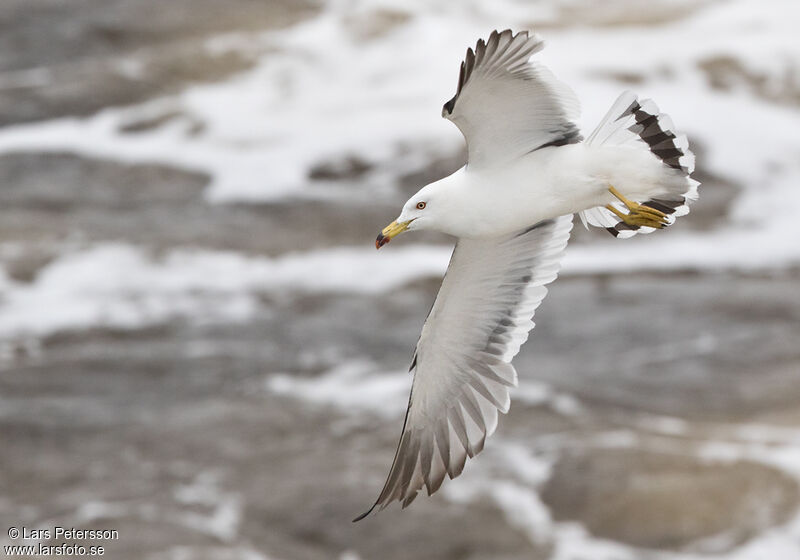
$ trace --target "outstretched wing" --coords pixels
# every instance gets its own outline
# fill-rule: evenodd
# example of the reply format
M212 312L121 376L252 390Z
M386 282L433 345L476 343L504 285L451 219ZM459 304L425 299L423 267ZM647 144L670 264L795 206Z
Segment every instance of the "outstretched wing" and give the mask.
M483 449L485 438L493 433L497 424L497 412L507 412L510 402L509 389L517 384L516 371L510 363L533 327L532 316L547 293L546 285L555 279L572 226L572 215L542 222L527 230L497 239L462 239L458 241L437 298L423 327L412 365L414 378L402 434L388 478L374 506L356 520L362 519L378 505L381 510L394 500L402 501L404 507L411 503L424 484L430 494L438 490L446 474L452 479L461 473L467 457L472 457Z
M443 116L456 124L467 140L469 165L483 166L501 163L543 147L579 142L582 138L576 122L580 112L579 102L570 88L560 81L545 67L528 59L545 46L539 35L522 32L515 35L508 29L500 33L493 31L487 41L479 40L474 51L469 48L461 67L456 95L443 106Z

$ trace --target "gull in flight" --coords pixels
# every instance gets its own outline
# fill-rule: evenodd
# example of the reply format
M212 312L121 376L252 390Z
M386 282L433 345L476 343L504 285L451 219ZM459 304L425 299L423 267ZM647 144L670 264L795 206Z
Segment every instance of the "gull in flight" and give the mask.
M517 374L511 362L533 327L533 313L547 293L546 285L554 280L572 228L572 215L578 213L585 226L603 227L617 238L663 229L688 212L688 203L696 199L698 183L690 177L695 161L684 135L676 133L668 116L660 112L654 102L626 92L617 99L595 130L584 140L578 128L579 103L573 92L547 69L530 58L544 47L539 35L505 30L478 41L462 61L456 94L443 106L442 116L458 126L468 145L468 163L456 172L421 189L405 203L399 216L376 237L377 249L404 231L435 230L458 237L442 286L424 324L412 359L413 384L400 440L387 480L375 504L355 521L398 500L407 507L424 486L430 495L438 489L446 476L453 479L462 472L466 459L479 453L497 425L498 413L509 410L511 388L517 385Z

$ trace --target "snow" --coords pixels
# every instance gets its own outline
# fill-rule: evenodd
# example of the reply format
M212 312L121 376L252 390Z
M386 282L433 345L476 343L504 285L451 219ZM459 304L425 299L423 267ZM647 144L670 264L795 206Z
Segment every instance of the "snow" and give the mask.
M796 215L800 207L800 113L798 106L775 100L786 86L798 90L800 4L795 0L703 2L660 2L683 14L672 22L644 25L562 27L560 10L578 3L500 1L430 2L423 0L335 0L314 17L283 30L252 34L227 34L207 43L210 51L247 51L260 57L255 67L218 83L193 85L178 93L135 106L109 108L85 118L65 118L0 128L0 154L27 151L64 152L125 162L159 163L209 174L211 181L205 196L214 203L283 201L291 198L324 196L308 177L313 165L352 155L372 165L390 187L397 176L457 151L464 141L453 125L439 118L441 104L452 96L465 48L493 28L541 26L548 45L540 58L576 90L585 107L581 123L588 133L624 87L608 75L619 72L641 77L636 93L654 99L701 150L700 168L742 188L731 192L731 211L706 230L689 231L678 224L670 231L618 242L598 233L591 242L569 246L562 275L687 270L779 273L800 266ZM136 328L172 320L245 321L263 308L263 294L346 293L381 294L419 279L442 276L451 247L416 245L410 236L377 253L372 247L341 247L269 258L202 249L169 249L159 254L125 243L106 243L68 250L43 268L31 283L16 282L0 267L0 339L101 326ZM708 557L693 553L654 553L594 538L581 525L554 522L536 492L552 466L548 458L498 439L490 444L511 465L494 476L471 477L469 468L458 485L447 485L444 491L449 500L465 503L486 494L536 544L551 539L556 560L657 558L665 560L697 560ZM385 371L380 365L358 357L310 378L276 371L264 384L269 392L358 416L364 413L401 417L411 380L406 371ZM758 461L800 478L800 433L794 430L751 425L738 434L698 446L698 458ZM185 526L224 540L233 539L240 521L240 498L202 481L176 490L178 496L207 506L206 498L225 497L210 514L177 520ZM716 558L741 560L797 558L800 517ZM699 64L725 56L765 80L764 97L742 79L729 91L713 89ZM520 406L547 405L568 418L588 414L577 400L543 385L523 384L515 395ZM678 418L643 417L640 428L664 436L683 436L687 425ZM596 435L591 445L623 448L641 444L638 432L622 429ZM175 112L183 115L159 127L131 134L121 130L130 122ZM3 75L0 90L39 83L48 78L36 70ZM84 507L86 519L108 514L118 505L97 503ZM378 14L391 14L390 23L371 29ZM550 437L551 449L565 441Z
M398 245L378 252L369 247L344 247L286 254L272 258L201 249L177 249L154 254L143 248L121 243L107 243L67 252L43 268L32 283L14 282L0 266L0 338L20 334L45 335L56 331L101 326L123 328L137 328L181 318L208 321L244 321L259 310L259 297L265 294L344 293L381 294L421 279L442 277L452 248L444 246ZM716 233L705 236L676 232L672 238L654 236L626 241L629 250L619 251L614 240L568 247L561 276L614 272L687 270L710 271L778 272L789 263L800 264L800 255L794 255L789 245L769 245L770 234Z
M529 5L513 1L459 5L358 0L330 2L319 15L284 30L252 34L231 34L209 40L208 50L245 50L261 56L255 67L220 83L193 85L174 95L130 107L110 108L86 118L67 118L0 128L0 154L30 150L68 152L129 162L156 162L207 173L213 178L206 194L212 201L267 201L295 197L330 196L328 189L315 189L307 177L313 165L350 155L375 165L385 179L458 149L463 141L455 126L438 117L442 102L452 95L463 50L492 27L556 21L563 5L542 1ZM542 30L548 45L540 57L574 88L584 105L583 128L590 131L623 87L606 74L620 71L644 77L636 90L655 99L704 151L701 166L743 188L733 202L731 214L711 231L677 232L617 243L602 238L584 247L572 247L566 260L566 272L615 272L635 269L733 269L778 270L800 264L800 244L795 243L794 216L800 205L800 155L796 141L800 120L798 108L759 98L745 87L723 92L712 88L697 64L714 57L731 57L770 82L783 82L798 72L800 46L794 35L800 17L796 2L740 0L705 4L671 3L688 15L662 25L582 28L549 28ZM184 115L154 129L131 134L120 131L129 122L175 112ZM394 13L396 22L367 35L370 18L382 13ZM665 256L654 263L642 258L645 251ZM191 129L195 120L205 124L200 134Z
M406 407L406 397L411 387L412 376L407 372L386 372L378 365L363 359L357 359L344 362L316 377L308 379L292 374L274 374L267 379L266 388L273 393L321 405L333 406L350 413L367 412L392 418L401 417Z
M155 255L135 246L107 243L68 253L43 268L32 283L15 283L0 271L0 337L19 335L44 335L63 330L101 326L123 328L138 328L179 318L206 321L240 321L250 318L258 309L258 295L286 292L382 293L418 278L442 275L446 265L448 248L401 248L393 254L353 248L284 255L275 258L251 257L231 252L181 249Z

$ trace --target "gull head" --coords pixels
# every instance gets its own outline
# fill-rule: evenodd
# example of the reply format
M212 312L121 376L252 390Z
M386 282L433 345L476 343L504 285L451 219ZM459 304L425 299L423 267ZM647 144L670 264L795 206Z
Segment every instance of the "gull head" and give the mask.
M448 192L439 180L438 182L429 184L420 190L405 203L401 212L397 219L383 229L378 235L375 243L377 249L388 243L396 236L406 231L417 230L433 230L447 232L446 227Z

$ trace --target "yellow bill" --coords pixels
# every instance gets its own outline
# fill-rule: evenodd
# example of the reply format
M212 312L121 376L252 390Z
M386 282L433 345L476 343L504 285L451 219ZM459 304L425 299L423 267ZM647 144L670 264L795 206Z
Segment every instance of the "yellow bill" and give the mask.
M375 243L376 249L380 249L384 245L390 242L394 237L407 230L411 221L401 222L394 221L383 229L378 235Z

